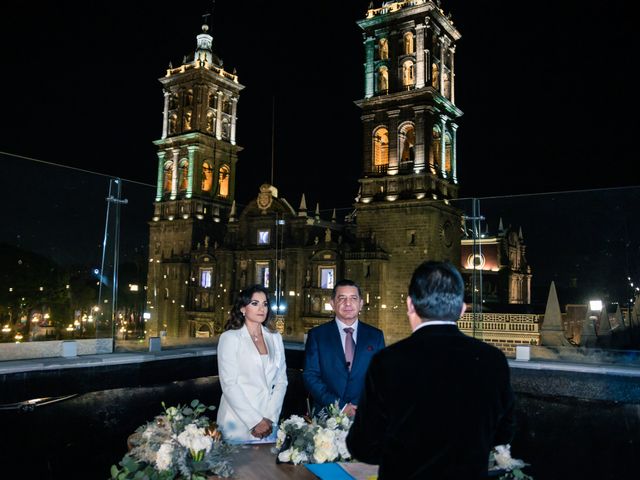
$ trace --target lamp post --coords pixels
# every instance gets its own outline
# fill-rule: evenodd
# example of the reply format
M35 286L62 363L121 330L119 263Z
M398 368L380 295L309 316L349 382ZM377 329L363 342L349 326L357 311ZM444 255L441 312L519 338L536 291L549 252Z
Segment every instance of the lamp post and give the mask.
M590 311L595 312L601 312L602 310L603 305L601 300L590 300L589 303Z
M603 307L602 300L589 300L589 308L581 330L580 347L591 347L595 346L597 339L595 324L598 319Z

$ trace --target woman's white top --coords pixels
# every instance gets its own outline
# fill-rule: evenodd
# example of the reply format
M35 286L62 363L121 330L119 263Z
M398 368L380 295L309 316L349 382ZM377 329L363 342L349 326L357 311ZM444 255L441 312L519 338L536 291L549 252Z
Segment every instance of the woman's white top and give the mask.
M270 419L276 428L286 391L287 381L284 345L280 334L270 332L262 326L263 337L268 351L267 355L260 354L245 325L241 329L225 331L220 337L217 349L217 356L219 379L222 390L222 396L217 415L217 422L225 440L234 443L258 439L250 433L252 428L264 418Z

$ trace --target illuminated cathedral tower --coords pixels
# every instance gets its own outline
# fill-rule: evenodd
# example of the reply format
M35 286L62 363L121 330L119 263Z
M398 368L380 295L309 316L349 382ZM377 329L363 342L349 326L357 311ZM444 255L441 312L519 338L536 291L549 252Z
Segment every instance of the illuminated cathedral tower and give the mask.
M362 109L363 139L363 169L356 206L357 234L368 246L350 254L348 274L361 283L367 294L368 313L366 319L384 329L385 334L393 338L407 334L405 297L411 272L423 260L449 260L458 266L460 255L460 213L449 201L457 197L456 150L457 119L463 114L455 105L454 64L455 43L461 36L450 19L440 7L440 1L410 0L397 2L384 2L381 8L369 8L365 18L357 22L363 31L365 55L364 74L364 98L355 103Z
M199 258L194 252L205 252L209 246L223 241L226 223L233 204L237 156L241 148L236 145L236 108L241 88L236 75L225 71L222 62L212 51L213 38L208 32L208 25L202 25L202 31L197 37L197 46L193 57L185 57L181 66L174 68L170 64L165 76L159 79L163 87L164 97L163 123L161 139L154 142L158 150L157 190L154 205L154 212L150 227L149 265L147 301L151 317L147 325L148 335L157 335L163 330L170 336L186 336L189 332L188 312L198 293L192 291L192 284L212 285L211 269L194 267L198 262L207 263L206 253Z

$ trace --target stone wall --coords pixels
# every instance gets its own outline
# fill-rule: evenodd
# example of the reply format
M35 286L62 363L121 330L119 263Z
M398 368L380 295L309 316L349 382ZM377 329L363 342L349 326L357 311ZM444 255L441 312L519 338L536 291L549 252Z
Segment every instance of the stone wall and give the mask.
M527 314L483 313L475 314L475 322L473 313L465 313L458 322L458 327L463 333L500 348L507 357L515 357L516 345L540 345L540 325L543 315Z
M20 343L4 343L0 344L0 361L8 361L30 359L58 357L64 356L63 351L67 343L66 349L71 346L70 352L74 346L68 344L75 344L75 347L77 355L90 355L107 353L111 353L113 348L113 343L111 338L102 338L100 339L84 339L69 341L39 341Z

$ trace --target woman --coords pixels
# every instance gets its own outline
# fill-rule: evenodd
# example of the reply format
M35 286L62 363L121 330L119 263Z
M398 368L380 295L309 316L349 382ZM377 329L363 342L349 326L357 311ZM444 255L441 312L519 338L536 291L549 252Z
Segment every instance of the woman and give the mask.
M287 386L287 381L284 346L281 335L275 331L269 318L270 308L268 291L260 285L255 285L240 292L218 343L217 355L219 378L222 391L222 396L216 419L225 440L231 443L242 443L266 439L273 433L275 438L274 426L279 418Z

